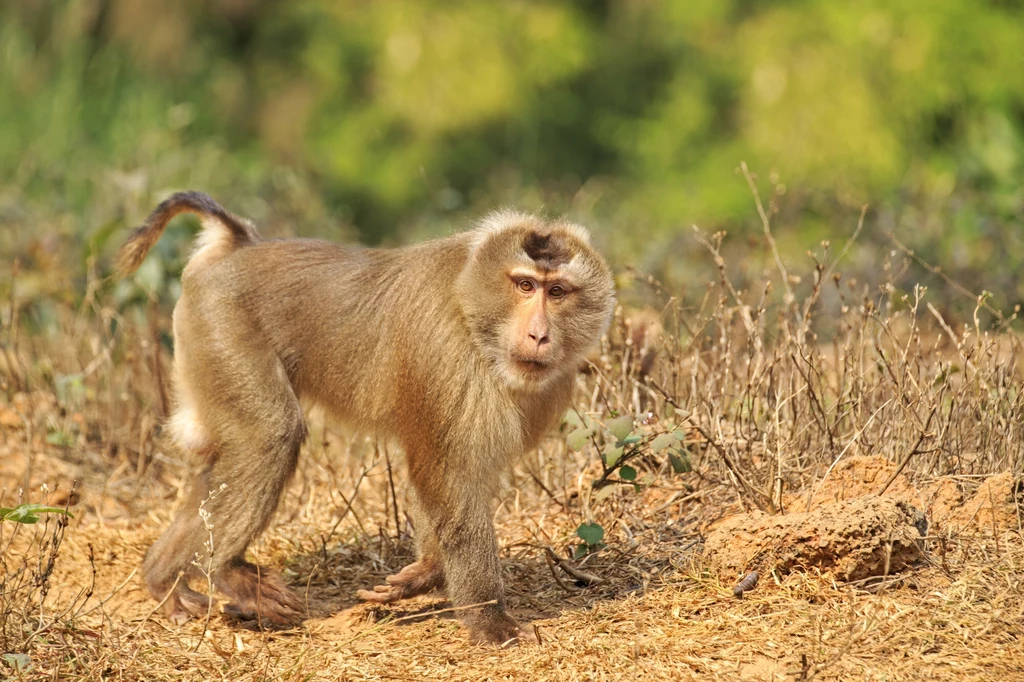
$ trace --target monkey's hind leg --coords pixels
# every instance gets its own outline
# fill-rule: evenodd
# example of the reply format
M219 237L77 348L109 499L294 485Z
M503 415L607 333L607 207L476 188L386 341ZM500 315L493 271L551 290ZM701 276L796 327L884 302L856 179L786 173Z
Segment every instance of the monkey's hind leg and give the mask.
M210 598L189 587L189 582L209 573L215 586L232 600L224 609L224 614L245 621L255 621L263 626L282 627L293 625L301 618L302 602L275 572L258 567L244 559L246 549L267 525L294 467L304 432L300 421L287 425L252 427L246 429L254 444L245 446L225 440L216 459L193 480L188 500L173 523L147 553L143 568L147 586L156 599L165 599L164 613L173 623L181 625L191 617L204 617L210 605ZM205 519L200 514L200 506L205 512Z
M285 627L293 625L302 618L302 602L277 573L245 561L245 550L266 527L293 472L306 431L301 409L289 385L265 386L259 413L250 415L240 413L222 440L222 454L214 464L211 480L214 486L226 484L209 503L214 529L214 564L213 581L217 588L232 600L223 608L226 615L245 621L254 621L262 626Z
M177 625L182 625L192 617L200 617L208 612L211 604L210 598L189 588L189 580L197 571L192 562L202 549L202 524L198 513L200 505L207 494L209 470L204 470L194 477L188 499L171 525L147 552L143 564L143 574L147 588L156 599L163 601L163 611L168 620Z
M204 470L193 480L189 500L175 521L148 553L143 567L148 588L160 600L174 587L164 609L173 622L182 622L190 616L204 616L210 601L190 588L187 579L209 574L215 586L232 600L224 609L226 615L272 627L293 626L302 616L302 603L277 574L244 561L246 549L268 524L294 468L306 430L301 408L278 359L252 347L250 352L236 356L231 366L207 362L203 381L188 381L191 396L206 414L216 415L219 428Z

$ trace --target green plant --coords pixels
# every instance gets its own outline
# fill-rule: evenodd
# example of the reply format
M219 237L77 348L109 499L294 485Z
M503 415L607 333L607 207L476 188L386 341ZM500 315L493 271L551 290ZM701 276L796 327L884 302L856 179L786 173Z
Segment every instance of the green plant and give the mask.
M657 459L664 456L674 473L686 473L692 470L688 452L683 444L685 432L671 423L667 427L650 425L642 419L636 420L627 414L613 416L603 421L570 410L564 421L573 428L567 437L567 444L576 451L582 450L588 443L593 443L600 453L602 474L590 484L598 493L597 499L603 499L608 493L599 492L606 489L610 493L612 484L632 484L637 491L645 484L638 480L638 470L629 463L646 458Z
M604 529L601 525L592 522L581 524L577 529L576 534L583 541L577 545L574 554L574 558L579 559L588 554L596 551L604 547L603 541L605 533Z
M36 524L40 519L40 514L48 513L61 514L73 519L73 515L67 509L40 504L35 504L25 503L12 508L0 507L0 522L5 521L10 521L22 524Z
M70 513L64 508L39 503L23 503L13 507L0 507L0 650L12 654L2 661L17 673L24 673L32 663L23 654L28 650L37 631L47 622L59 622L80 608L91 592L84 592L52 611L45 608L53 574L59 555ZM5 530L5 520L13 523L13 529L9 534ZM55 515L55 522L50 523L51 514Z

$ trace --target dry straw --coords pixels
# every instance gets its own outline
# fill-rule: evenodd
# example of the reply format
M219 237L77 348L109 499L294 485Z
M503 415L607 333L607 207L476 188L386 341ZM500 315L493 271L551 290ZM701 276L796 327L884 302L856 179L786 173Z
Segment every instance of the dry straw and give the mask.
M871 454L897 467L872 493L921 488L942 477L968 497L993 473L1020 474L1024 421L1015 316L998 314L988 295L958 292L969 313L958 323L951 305L901 278L916 256L901 246L883 263L879 285L859 284L840 276L840 259L824 244L801 276L778 255L769 222L773 209L757 200L772 265L760 280L728 265L722 235L695 234L717 269L716 280L698 293L673 291L636 272L651 314L619 310L608 338L579 383L577 411L602 423L616 415L632 415L638 440L628 459L636 479L598 462L599 432L577 453L557 434L515 468L496 514L510 605L542 643L505 649L470 646L441 596L380 608L356 604L353 594L410 561L413 550L404 481L375 442L311 418L311 438L278 517L255 549L258 561L282 571L305 596L310 617L301 628L285 632L243 631L218 617L176 628L161 620L133 571L181 495L187 462L160 442L157 416L164 412L167 312L154 307L117 310L101 281L93 277L81 307L55 306L60 332L51 338L29 337L14 304L3 318L1 504L51 500L77 478L81 499L67 528L58 518L30 527L1 522L0 679L94 680L562 679L573 680L672 679L1017 679L1023 676L1021 570L1024 558L1018 514L976 513L986 522L930 529L925 561L912 572L862 584L839 584L818 573L762 574L756 588L737 601L729 583L710 576L699 560L702 534L721 515L750 508L776 514L824 489L846 459ZM659 434L678 431L690 473L673 473L673 462L650 445ZM603 547L581 559L571 558L583 521L604 528ZM1016 504L1012 483L991 506Z

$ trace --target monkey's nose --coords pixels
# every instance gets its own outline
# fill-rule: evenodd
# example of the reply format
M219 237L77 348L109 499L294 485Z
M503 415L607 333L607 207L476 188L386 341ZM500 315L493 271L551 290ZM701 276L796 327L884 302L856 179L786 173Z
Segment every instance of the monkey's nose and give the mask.
M538 347L546 344L550 342L549 335L545 332L529 332L529 338L535 342Z

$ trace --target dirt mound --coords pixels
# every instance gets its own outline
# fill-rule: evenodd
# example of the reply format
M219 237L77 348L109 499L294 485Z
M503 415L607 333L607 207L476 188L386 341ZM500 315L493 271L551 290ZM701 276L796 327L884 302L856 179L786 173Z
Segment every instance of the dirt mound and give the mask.
M1024 481L1014 478L1010 472L1004 472L988 478L981 484L973 497L950 515L949 524L951 528L961 531L973 526L982 531L996 534L1002 531L1019 528L1018 505L1024 504Z
M782 574L797 570L817 569L833 573L839 579L849 581L898 572L922 557L921 538L927 528L923 514L906 502L889 497L870 496L820 506L812 511L773 517L759 512L736 515L723 520L708 537L704 547L704 558L724 580L753 569L763 572L775 570Z
M785 500L786 510L790 512L803 512L812 510L825 504L877 494L888 479L896 470L897 466L880 456L854 456L840 461L826 476L823 481L817 483L806 492L787 496ZM942 525L949 515L963 503L963 496L956 482L949 478L940 478L925 485L915 486L904 474L898 474L883 495L907 503L924 512L930 523Z

